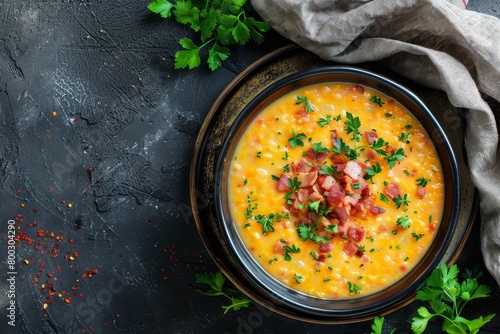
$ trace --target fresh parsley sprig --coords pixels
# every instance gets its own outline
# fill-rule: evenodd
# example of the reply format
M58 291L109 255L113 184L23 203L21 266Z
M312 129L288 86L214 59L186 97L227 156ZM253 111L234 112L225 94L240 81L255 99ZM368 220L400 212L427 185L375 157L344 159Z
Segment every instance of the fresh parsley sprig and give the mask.
M221 306L225 314L230 310L239 310L248 307L252 300L240 291L234 288L228 288L224 290L224 284L226 280L222 272L205 272L203 273L198 273L195 275L197 283L200 283L208 286L208 290L196 289L196 291L204 295L211 296L223 296L230 300L230 304Z
M244 45L252 40L260 44L264 39L264 33L271 28L266 22L256 20L248 14L252 7L246 4L247 0L210 0L206 1L196 0L189 1L179 0L153 0L148 6L149 10L158 14L163 18L169 18L173 16L177 22L188 25L194 31L199 34L200 44L198 45L188 37L178 40L183 49L175 53L175 69L187 68L192 69L201 65L200 51L209 47L207 63L212 71L221 66L223 61L227 59L230 55L229 45L238 44Z
M465 318L462 313L466 304L473 300L488 297L492 290L487 286L478 284L477 279L480 275L473 276L469 270L469 275L461 283L458 278L459 270L455 264L449 268L443 263L436 268L426 280L426 286L419 290L416 295L416 300L427 301L431 309L424 306L417 309L418 316L412 318L413 322L411 327L414 333L418 334L423 333L431 319L436 316L444 319L442 326L442 330L447 333L477 333L482 326L490 321L496 314L492 314L471 320Z

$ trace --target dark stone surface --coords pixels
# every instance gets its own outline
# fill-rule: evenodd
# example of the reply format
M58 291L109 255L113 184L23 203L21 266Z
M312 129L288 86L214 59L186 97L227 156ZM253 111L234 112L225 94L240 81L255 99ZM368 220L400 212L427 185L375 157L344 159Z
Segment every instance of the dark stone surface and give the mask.
M146 8L148 1L33 0L29 1L4 0L0 4L0 187L1 260L3 271L0 283L0 333L334 333L369 333L371 322L336 326L316 325L294 321L257 306L224 315L220 307L222 299L206 297L196 292L195 273L217 270L200 240L191 213L188 188L189 165L197 132L209 109L223 89L252 62L289 42L274 33L268 34L264 44L233 48L231 57L222 68L212 73L204 67L190 71L173 70L173 56L178 47L177 40L190 32L184 27L153 15ZM20 237L13 270L16 274L16 327L7 325L8 281L7 242L8 220L15 220L16 234ZM387 328L398 327L397 333L410 333L410 324L419 303L415 303L386 316ZM479 245L477 223L458 264L462 267L478 266L484 271ZM470 317L500 311L497 302L500 292L493 279L485 272L481 282L495 287L492 298L472 305L469 310ZM469 8L498 16L499 2L471 0ZM500 333L500 321L498 316L481 333ZM436 320L428 332L438 332L439 324Z

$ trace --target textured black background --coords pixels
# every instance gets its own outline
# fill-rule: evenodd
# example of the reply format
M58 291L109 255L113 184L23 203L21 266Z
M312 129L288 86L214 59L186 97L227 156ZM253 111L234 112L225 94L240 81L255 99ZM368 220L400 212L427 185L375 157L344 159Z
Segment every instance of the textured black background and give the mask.
M188 28L152 15L146 7L150 1L0 0L0 206L2 277L0 284L0 333L346 333L369 333L371 322L337 326L315 325L291 320L256 306L224 315L220 306L223 299L202 296L196 292L195 273L217 270L199 238L190 209L188 186L189 165L196 136L206 114L220 93L247 65L289 42L271 31L264 44L233 48L231 57L222 68L212 73L204 67L190 71L173 70L173 56L178 47L177 40L189 34ZM16 218L17 234L27 233L16 249L16 327L7 326L7 221ZM494 287L493 297L470 305L468 317L500 312L500 291L492 277L486 271L481 282ZM485 272L479 248L479 224L477 224L458 263L461 268L477 266ZM397 333L410 333L411 318L419 304L415 303L386 317L387 328L398 327ZM500 16L500 1L470 0L469 9ZM481 333L500 333L499 314ZM49 283L55 294L45 311ZM429 333L440 332L437 321L432 323ZM86 273L93 270L99 271L91 277Z

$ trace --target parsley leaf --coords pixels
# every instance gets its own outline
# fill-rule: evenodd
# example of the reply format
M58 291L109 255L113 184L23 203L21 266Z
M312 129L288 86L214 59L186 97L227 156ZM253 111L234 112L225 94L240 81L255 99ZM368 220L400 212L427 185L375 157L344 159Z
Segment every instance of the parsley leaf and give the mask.
M373 95L375 96L373 96L368 100L371 102L375 103L381 107L382 107L384 103L385 105L385 101L382 101L380 97Z
M292 137L288 139L288 141L290 144L292 148L294 148L298 146L303 147L304 145L304 141L302 140L307 138L307 136L303 133L296 134L294 130L292 128Z
M384 157L384 158L387 162L390 168L392 168L395 166L395 162L397 161L401 161L404 159L405 155L404 150L401 148L400 148L396 151L392 150L391 153L391 155L389 156Z
M444 319L442 327L443 331L447 333L477 333L482 326L490 321L496 314L491 314L484 317L483 316L470 320L466 318L461 314L466 304L470 301L475 299L488 297L492 290L487 286L478 284L477 279L480 274L475 277L467 277L460 283L458 276L459 270L456 264L451 265L448 269L445 263L441 263L442 264L436 267L426 281L426 285L418 291L415 299L429 302L430 310L426 306L421 306L417 311L417 316L413 318L411 327L414 333L419 334L424 332L430 320L434 317L441 317Z
M262 232L265 236L268 232L274 232L275 230L273 225L275 216L273 213L272 213L267 216L261 214L253 217L257 222L257 223L262 224Z
M365 174L363 178L366 180L372 180L373 183L373 178L374 176L382 171L382 168L379 162L377 162L376 165L373 165L368 168L365 169L366 174Z
M417 186L421 186L424 187L426 186L429 181L430 183L430 179L426 179L423 177L419 177L416 181Z
M199 46L186 37L179 41L184 50L180 50L175 53L175 69L187 68L192 69L201 65L200 51L206 47L209 48L207 63L212 71L220 67L225 60L231 55L227 46L237 44L245 44L252 40L260 44L264 39L263 34L271 28L265 21L259 21L249 15L253 9L245 0L203 1L159 0L153 0L147 7L152 12L158 14L163 18L172 18L179 23L189 25L190 29L198 34L201 45ZM185 39L190 40L188 44Z
M350 112L346 112L346 121L344 122L345 126L345 130L347 134L353 133L352 140L358 143L361 139L361 135L359 131L359 126L360 128L361 124L359 117L353 117L353 116Z
M297 95L295 104L298 105L302 103L305 103L305 108L306 112L314 112L315 109L313 105L307 96L298 96Z
M325 126L334 119L332 117L331 115L326 115L326 118L322 117L320 117L319 121L317 123L320 127L324 127Z
M206 272L204 273L196 273L195 275L197 283L200 283L208 286L208 290L196 289L196 291L204 295L211 296L223 296L230 300L230 305L221 305L225 315L229 310L239 310L248 307L252 300L240 291L234 288L229 288L225 290L223 288L225 282L225 278L221 272L212 272L208 273Z
M395 204L397 209L399 209L402 205L404 206L408 206L410 202L408 198L407 199L407 194L404 194L402 198L400 194L397 195L399 196L392 199Z
M188 67L190 69L197 67L201 64L201 59L199 54L201 47L196 46L190 38L184 37L179 42L185 50L177 51L175 55L175 68L180 69Z
M297 232L300 238L305 241L310 240L311 240L316 243L320 242L325 243L330 241L330 239L326 237L321 237L314 233L313 233L312 229L314 229L312 227L306 224L302 224L297 228Z
M168 1L166 0L155 0L147 6L148 9L153 12L160 15L163 18L168 18L171 16L171 12L174 5Z
M404 216L402 217L398 217L396 223L396 224L400 226L404 229L409 228L411 223L409 218L408 216Z

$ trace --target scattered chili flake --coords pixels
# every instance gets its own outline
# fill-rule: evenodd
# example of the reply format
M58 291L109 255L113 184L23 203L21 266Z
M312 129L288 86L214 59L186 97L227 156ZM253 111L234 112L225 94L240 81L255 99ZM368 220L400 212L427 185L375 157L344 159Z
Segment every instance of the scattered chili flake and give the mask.
M70 298L66 298L65 297L64 302L68 304L71 303L71 299Z
M52 116L55 116L53 117L57 116L57 112L55 111L53 111L52 114Z
M20 205L23 209L25 207L25 203L21 203Z

